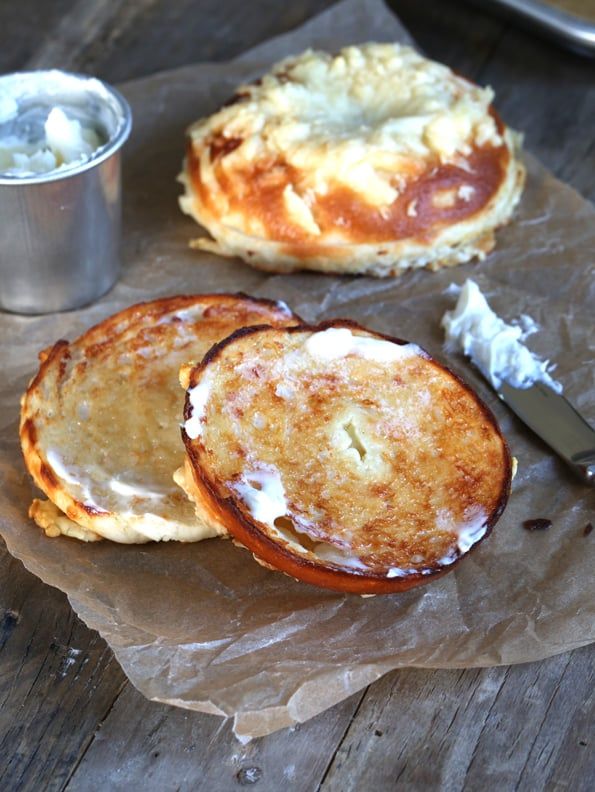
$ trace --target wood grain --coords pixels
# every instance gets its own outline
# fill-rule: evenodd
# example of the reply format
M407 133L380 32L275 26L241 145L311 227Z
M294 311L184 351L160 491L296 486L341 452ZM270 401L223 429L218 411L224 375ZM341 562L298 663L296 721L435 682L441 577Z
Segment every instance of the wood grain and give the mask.
M437 788L452 790L477 789L541 789L564 788L564 774L572 763L573 789L587 789L595 771L593 752L588 750L590 740L588 714L592 709L594 652L588 647L574 653L557 656L540 663L478 670L427 672L411 669L388 675L369 689L331 765L322 785L324 792L393 788L416 789ZM569 743L562 745L563 737L570 732L571 724L575 727Z
M25 68L36 69L57 67L74 71L93 71L94 62L109 60L109 55L117 46L124 32L134 29L137 22L157 0L135 0L134 4L123 0L77 0L67 14L63 15L55 27L48 30L45 37L27 63Z
M0 30L2 34L0 50L0 73L24 69L29 61L40 46L47 32L55 29L66 16L75 4L75 0L54 0L44 3L39 0L19 0L18 4L13 2L0 2Z
M230 721L151 703L128 686L113 708L66 788L70 792L94 792L96 779L101 777L109 790L133 790L139 778L143 778L150 789L163 790L189 790L204 789L213 792L257 785L259 790L275 791L290 788L312 790L318 787L336 747L347 729L363 693L354 696L306 723L242 745L233 737Z
M25 570L21 563L10 556L1 542L0 556L0 790L40 790L40 779L44 779L44 789L60 790L90 742L98 725L110 709L125 683L125 677L103 639L84 625L72 611L64 594L46 585Z
M283 4L275 0L259 0L257 9L253 4L215 0L176 0L175 4L159 0L93 0L79 0L70 14L62 20L55 30L51 30L28 65L37 68L59 65L63 68L92 72L102 78L115 83L193 62L229 59L269 37L279 34L299 25L309 17L333 4L333 0L302 0Z
M103 641L74 616L64 595L33 577L0 546L0 790L68 789L229 790L254 786L260 790L507 789L587 790L595 787L593 756L593 648L587 648L540 663L510 668L434 672L411 669L394 673L304 725L241 746L220 719L148 702L130 686ZM332 4L330 0L302 0L290 3L265 0L250 5L239 0L53 0L22 0L19 4L1 3L0 70L52 66L92 72L115 83L194 61L227 59L272 35L285 31ZM551 169L587 196L595 195L593 62L566 52L492 14L458 0L392 0L391 5L427 54L496 89L498 107L508 122L526 132L527 146Z

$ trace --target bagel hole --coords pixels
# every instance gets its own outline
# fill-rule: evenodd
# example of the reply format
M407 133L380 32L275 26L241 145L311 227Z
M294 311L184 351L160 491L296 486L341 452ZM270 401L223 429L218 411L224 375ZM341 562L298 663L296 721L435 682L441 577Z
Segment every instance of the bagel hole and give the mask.
M310 536L298 530L290 517L286 516L279 516L274 521L274 526L284 539L292 543L297 544L308 551L313 552L317 544Z
M350 440L350 444L349 448L353 448L357 453L361 462L365 459L367 452L366 448L362 440L354 423L351 420L343 425L344 430L347 434Z
M263 487L261 482L252 479L248 479L248 483L252 489L259 491L262 491Z

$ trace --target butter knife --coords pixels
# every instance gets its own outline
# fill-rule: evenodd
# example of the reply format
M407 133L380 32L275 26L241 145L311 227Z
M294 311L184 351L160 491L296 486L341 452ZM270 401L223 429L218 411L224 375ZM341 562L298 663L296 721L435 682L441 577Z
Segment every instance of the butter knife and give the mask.
M497 390L498 395L516 414L524 423L553 449L586 483L595 486L595 431L563 396L539 381L526 389L515 388L503 382Z

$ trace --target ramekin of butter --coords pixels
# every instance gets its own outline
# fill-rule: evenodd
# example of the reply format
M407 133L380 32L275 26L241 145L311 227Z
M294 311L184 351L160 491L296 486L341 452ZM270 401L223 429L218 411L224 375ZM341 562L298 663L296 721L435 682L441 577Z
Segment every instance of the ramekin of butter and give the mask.
M89 303L110 289L118 277L121 206L120 150L131 131L131 113L127 102L117 91L96 78L54 70L16 73L0 76L0 309L26 314L36 314L73 309Z

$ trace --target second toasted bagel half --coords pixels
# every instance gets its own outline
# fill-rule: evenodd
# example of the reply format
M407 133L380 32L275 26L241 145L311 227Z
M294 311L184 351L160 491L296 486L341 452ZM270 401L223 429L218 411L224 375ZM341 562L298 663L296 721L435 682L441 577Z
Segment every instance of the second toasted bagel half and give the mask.
M186 397L183 432L192 497L240 543L249 549L258 561L302 581L332 589L363 594L402 591L436 578L448 571L489 533L506 505L511 481L511 461L507 446L491 412L466 384L416 345L372 332L352 322L339 320L314 327L272 328L259 326L239 330L207 352L202 363L185 372Z

